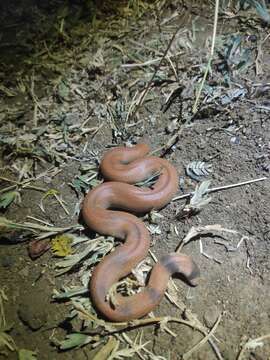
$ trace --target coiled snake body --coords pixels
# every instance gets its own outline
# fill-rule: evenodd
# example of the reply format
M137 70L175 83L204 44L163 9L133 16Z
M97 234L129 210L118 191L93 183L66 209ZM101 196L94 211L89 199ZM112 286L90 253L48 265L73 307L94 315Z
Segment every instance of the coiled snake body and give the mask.
M150 246L150 235L143 222L136 216L123 211L129 211L133 213L144 213L164 207L172 198L178 189L178 178L176 170L167 160L152 156L146 156L150 148L144 144L139 144L133 147L123 147L115 148L107 152L101 162L100 169L105 179L109 181L103 183L92 190L86 195L82 208L82 215L87 225L99 234L110 235L125 241L99 263L93 272L90 284L91 298L97 310L112 321L127 321L139 318L150 312L162 299L170 276L175 273L181 273L190 283L199 273L196 265L188 255L174 253L166 256L153 267L147 286L140 292L131 296L116 295L115 307L106 298L110 288L122 278L128 275L135 266L146 257ZM157 172L161 174L152 188L141 188L131 185L148 178Z

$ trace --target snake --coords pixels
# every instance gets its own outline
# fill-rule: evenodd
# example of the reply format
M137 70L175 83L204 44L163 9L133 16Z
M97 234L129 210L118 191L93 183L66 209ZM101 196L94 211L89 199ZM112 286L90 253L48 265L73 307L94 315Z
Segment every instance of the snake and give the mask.
M89 228L99 234L113 237L121 240L121 244L103 258L94 269L91 276L89 288L91 300L96 310L107 319L113 322L120 322L133 320L141 318L153 310L161 301L167 288L168 281L172 275L178 275L193 287L197 284L193 281L199 276L199 269L191 257L182 253L171 253L162 257L152 268L147 285L134 294L127 296L116 292L113 303L108 298L109 292L120 280L128 276L135 267L147 257L151 242L151 238L148 230L144 223L138 216L152 211L161 209L170 202L178 189L178 176L175 167L166 159L149 155L150 147L143 142L136 145L128 147L121 146L113 148L107 151L100 162L100 171L105 181L90 190L86 195L82 204L82 216L84 221ZM135 185L158 174L158 180L150 187Z

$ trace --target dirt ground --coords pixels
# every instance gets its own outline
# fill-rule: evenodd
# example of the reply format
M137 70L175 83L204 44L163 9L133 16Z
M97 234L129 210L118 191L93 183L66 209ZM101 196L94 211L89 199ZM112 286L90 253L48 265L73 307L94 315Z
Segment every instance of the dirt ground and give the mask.
M198 182L186 174L185 167L193 161L201 161L213 166L206 178L211 180L211 188L270 176L270 125L269 121L270 65L269 27L252 8L237 10L224 6L220 7L215 50L210 70L203 87L197 109L193 108L209 60L214 19L214 8L201 2L158 1L154 2L122 1L117 6L108 2L99 10L90 2L57 1L45 2L33 1L1 5L0 48L0 92L1 196L10 185L18 194L11 203L2 205L1 216L16 223L42 221L57 227L67 227L83 223L79 217L80 204L84 196L83 185L75 191L73 181L82 179L82 165L96 164L109 147L146 141L157 156L164 156L176 167L180 177L179 196L194 190ZM179 216L186 200L173 201L160 211L161 217L152 229L152 253L158 258L176 249L191 229L216 224L235 232L208 231L184 245L183 252L192 255L202 274L197 287L191 288L176 278L169 288L169 294L175 301L170 301L165 297L152 316L176 318L189 321L191 325L170 321L116 332L109 337L101 322L87 330L69 317L70 301L52 301L52 294L61 287L80 286L83 272L90 273L94 265L85 264L61 276L56 276L55 264L59 261L50 250L35 260L31 260L27 250L33 231L14 228L9 231L0 221L0 287L6 296L2 301L8 330L0 325L0 359L17 359L17 352L8 350L2 343L1 333L12 337L18 349L30 349L37 354L22 359L121 359L127 356L136 359L197 360L230 359L270 360L270 186L267 180L211 193L211 201L197 213L184 217ZM69 334L83 330L91 338L85 346L61 352L57 343ZM130 349L124 353L103 350L110 341L119 341L119 349ZM81 236L85 231L81 228L70 232ZM160 61L169 44L170 48L166 58ZM196 349L192 348L203 338L204 343ZM135 346L147 343L143 349Z

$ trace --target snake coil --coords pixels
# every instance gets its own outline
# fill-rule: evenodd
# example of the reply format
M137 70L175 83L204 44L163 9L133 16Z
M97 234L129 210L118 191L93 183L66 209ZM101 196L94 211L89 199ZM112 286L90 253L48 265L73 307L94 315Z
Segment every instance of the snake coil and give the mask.
M123 240L123 244L119 246L102 260L94 269L90 283L91 298L97 310L111 321L127 321L142 317L154 309L162 299L170 276L176 273L183 275L191 284L193 279L199 275L199 271L196 265L188 255L174 253L164 256L153 268L147 285L142 291L130 296L123 296L117 293L114 307L107 299L107 295L111 287L121 279L128 275L135 266L146 257L150 246L150 235L143 222L134 215L127 212L140 214L164 207L171 200L178 188L178 178L176 170L167 160L152 156L147 156L150 148L145 144L139 144L132 147L119 147L108 151L102 159L100 167L101 172L107 181L88 192L84 200L82 208L82 214L86 223L92 230L104 235L110 235ZM160 176L152 188L140 188L132 185L148 178L159 171Z

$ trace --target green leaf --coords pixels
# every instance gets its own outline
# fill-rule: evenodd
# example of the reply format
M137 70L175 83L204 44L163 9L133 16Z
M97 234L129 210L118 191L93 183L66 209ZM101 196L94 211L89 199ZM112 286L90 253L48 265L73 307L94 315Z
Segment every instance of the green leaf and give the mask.
M50 189L43 195L42 199L45 199L50 196L54 196L59 194L59 191L55 189Z
M68 350L74 348L78 348L83 346L89 343L92 339L92 337L91 336L79 333L72 333L68 335L67 335L65 340L59 342L59 348L62 350Z
M87 175L81 175L83 176L79 176L75 179L73 181L71 184L72 187L79 193L80 191L84 192L88 190L89 188L89 184L87 182Z
M18 195L18 192L16 191L10 191L5 193L0 196L0 208L7 208L15 199Z
M24 349L20 349L18 352L18 360L37 360L37 354L34 352L30 350Z

